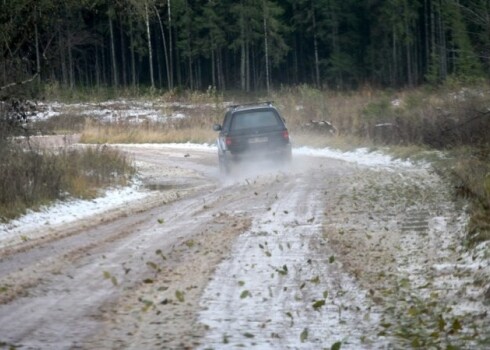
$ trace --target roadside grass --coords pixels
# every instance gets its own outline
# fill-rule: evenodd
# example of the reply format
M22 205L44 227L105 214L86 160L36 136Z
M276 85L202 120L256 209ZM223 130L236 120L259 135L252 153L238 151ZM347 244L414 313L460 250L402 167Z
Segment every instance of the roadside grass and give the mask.
M434 148L444 148L461 144L480 144L488 141L486 130L489 122L489 87L485 85L472 88L454 87L445 87L435 90L425 87L402 91L393 91L362 89L356 92L341 92L321 91L305 86L284 89L275 93L272 98L281 109L292 130L303 130L310 120L325 120L331 122L337 130L339 135L357 136L366 141L384 145L424 145Z
M0 151L0 176L3 180L0 184L0 222L15 218L23 214L29 209L36 209L55 200L69 197L89 199L97 196L99 189L114 185L125 185L135 172L134 168L125 155L107 147L89 147L77 150L71 149L62 150L56 153L38 149L25 150L19 146L4 143Z
M481 149L477 150L465 147L453 151L456 161L452 163L444 162L443 169L449 169L445 172L449 174L459 195L471 199L471 215L468 227L467 245L473 246L478 243L490 240L490 149L485 150Z
M123 143L184 143L188 142L197 143L210 143L214 142L216 137L215 133L210 130L197 127L191 127L183 129L177 129L167 128L156 125L140 125L136 126L124 125L96 125L89 122L85 127L81 136L80 142L97 144L110 143L116 144Z
M85 123L88 118L85 116L74 113L66 113L57 115L44 120L36 121L35 126L35 131L40 134L44 135L61 134L68 134L79 133L83 131Z
M350 135L330 135L323 132L319 132L304 130L296 130L293 128L290 133L292 143L294 147L308 146L318 148L326 148L326 147L343 151L351 151L360 147L366 147L372 149L376 148L373 143L365 141L358 137Z

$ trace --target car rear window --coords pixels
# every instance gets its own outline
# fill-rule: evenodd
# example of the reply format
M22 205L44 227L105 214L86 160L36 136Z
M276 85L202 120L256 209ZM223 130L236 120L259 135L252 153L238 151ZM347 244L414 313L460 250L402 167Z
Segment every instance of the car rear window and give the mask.
M274 111L270 110L261 110L257 111L248 111L238 112L234 114L233 120L231 126L231 130L239 130L251 128L273 127L281 125L279 119Z

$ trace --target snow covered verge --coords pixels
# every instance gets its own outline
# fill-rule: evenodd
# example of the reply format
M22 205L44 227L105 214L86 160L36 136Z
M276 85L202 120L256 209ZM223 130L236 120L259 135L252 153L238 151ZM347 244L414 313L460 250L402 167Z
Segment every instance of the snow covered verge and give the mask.
M47 235L41 228L52 229L58 226L72 223L116 208L126 206L129 202L142 200L149 195L149 191L142 190L139 182L136 181L130 186L123 188L115 188L107 190L99 197L92 200L81 200L75 199L63 201L58 201L50 205L41 207L39 211L31 211L19 218L6 223L0 224L0 247L20 242L38 238L42 235Z

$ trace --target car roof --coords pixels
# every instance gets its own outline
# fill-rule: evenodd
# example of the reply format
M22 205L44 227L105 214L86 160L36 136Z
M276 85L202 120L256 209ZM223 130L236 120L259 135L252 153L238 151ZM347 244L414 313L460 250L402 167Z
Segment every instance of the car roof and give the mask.
M256 102L243 104L233 105L229 106L229 110L233 112L236 111L250 110L267 108L276 109L272 104L272 101L266 101L264 102Z

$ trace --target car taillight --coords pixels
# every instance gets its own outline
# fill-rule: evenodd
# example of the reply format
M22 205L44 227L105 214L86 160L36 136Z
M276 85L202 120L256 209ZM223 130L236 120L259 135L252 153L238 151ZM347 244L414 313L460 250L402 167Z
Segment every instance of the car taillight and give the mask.
M232 138L228 136L227 136L225 140L225 144L228 146L232 145L233 141L232 143Z
M289 134L287 130L284 130L282 134L283 138L287 141L289 141Z

